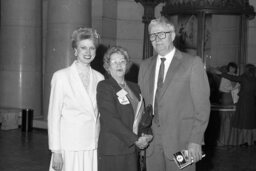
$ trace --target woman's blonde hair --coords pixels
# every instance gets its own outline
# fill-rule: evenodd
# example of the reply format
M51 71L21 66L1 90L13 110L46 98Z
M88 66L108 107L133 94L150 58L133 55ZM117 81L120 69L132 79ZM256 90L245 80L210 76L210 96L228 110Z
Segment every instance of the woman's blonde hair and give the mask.
M99 42L100 36L95 29L91 28L82 27L84 28L79 28L73 31L71 38L72 44L72 49L77 48L77 42L82 41L80 40L91 39L96 47L98 46Z

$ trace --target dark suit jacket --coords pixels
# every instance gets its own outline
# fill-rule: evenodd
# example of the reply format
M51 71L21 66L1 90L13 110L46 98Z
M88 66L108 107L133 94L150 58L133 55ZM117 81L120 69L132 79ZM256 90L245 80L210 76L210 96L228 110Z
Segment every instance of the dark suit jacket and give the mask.
M159 119L162 139L161 139L165 155L172 160L172 154L180 150L187 148L188 143L193 142L193 143L202 144L205 130L207 126L210 112L209 92L209 85L207 76L200 58L189 55L181 52L176 49L174 56L167 72L163 87L160 93L159 106ZM153 103L153 99L154 83L156 62L157 56L154 56L142 62L139 73L139 83L143 97L144 97L146 105ZM148 155L152 154L154 146L154 138L147 151ZM154 135L154 128L153 133Z
M98 145L98 153L104 155L114 155L127 154L135 152L135 147L134 142L137 141L138 137L134 132L133 134L134 111L131 103L123 105L119 102L117 94L121 89L117 82L111 77L98 83L97 90L97 100L98 108L100 115L100 122L101 126ZM140 101L140 92L139 87L137 84L127 81L126 83Z

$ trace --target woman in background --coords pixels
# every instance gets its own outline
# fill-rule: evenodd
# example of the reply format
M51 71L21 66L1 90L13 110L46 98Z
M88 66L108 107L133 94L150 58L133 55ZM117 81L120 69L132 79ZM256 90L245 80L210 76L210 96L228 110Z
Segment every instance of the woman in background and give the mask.
M239 76L235 76L224 73L222 73L219 71L215 72L218 74L221 74L221 76L228 79L232 81L239 82L241 87L238 95L239 97L236 107L236 111L232 118L231 123L232 128L231 137L231 141L230 145L252 145L256 140L256 83L255 70L255 66L251 64L246 64L245 66L245 70L243 74Z
M97 171L97 148L99 128L99 117L96 100L96 89L98 82L105 78L101 74L90 67L90 63L94 60L96 53L96 47L98 43L99 36L95 29L89 28L81 28L74 31L72 35L72 47L74 50L74 55L76 59L71 66L60 70L54 73L51 82L51 90L48 115L48 126L49 148L52 152L52 155L50 167L50 171Z
M235 101L232 96L232 91L239 88L239 83L233 82L229 80L224 77L222 77L220 82L219 91L221 92L220 99L220 103L223 105L233 105ZM237 73L237 65L235 63L231 62L227 65L227 74L232 75L236 75Z
M138 171L138 153L136 150L136 146L142 149L146 147L152 138L152 135L144 135L139 138L138 134L138 123L139 123L143 108L143 100L140 94L140 90L138 85L134 83L125 80L125 74L128 69L130 59L126 50L121 47L113 47L108 50L104 56L104 68L109 74L109 78L100 82L97 88L97 101L100 114L100 121L101 127L98 146L98 167L99 171Z

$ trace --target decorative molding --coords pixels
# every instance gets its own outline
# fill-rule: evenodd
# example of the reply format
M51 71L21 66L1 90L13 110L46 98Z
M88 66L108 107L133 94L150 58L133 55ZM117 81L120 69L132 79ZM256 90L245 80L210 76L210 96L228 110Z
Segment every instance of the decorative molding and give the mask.
M135 2L140 3L144 6L146 5L150 5L153 6L151 5L155 6L162 2L165 2L165 0L135 0Z
M248 17L250 18L254 18L255 14L253 6L249 5L249 0L165 0L166 4L163 8L162 14L164 15L181 14L193 14L197 13L202 12L213 14L235 14L239 15L244 14Z

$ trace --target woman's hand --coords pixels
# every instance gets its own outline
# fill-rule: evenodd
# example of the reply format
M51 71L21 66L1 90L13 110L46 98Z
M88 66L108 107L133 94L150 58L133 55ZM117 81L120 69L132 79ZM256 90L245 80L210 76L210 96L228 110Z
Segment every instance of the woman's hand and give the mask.
M56 171L61 171L63 167L63 161L61 153L54 153L53 151L53 155L52 168Z
M147 145L148 145L146 140L144 139L146 138L140 137L139 138L135 143L135 144L139 149L143 149L147 147Z
M137 147L141 149L145 149L149 144L150 140L151 141L153 137L154 136L146 134L142 134L141 138L140 136L139 138L135 143Z
M147 134L142 133L142 137L146 137L145 138L148 144L149 143L152 141L153 137L153 135Z

